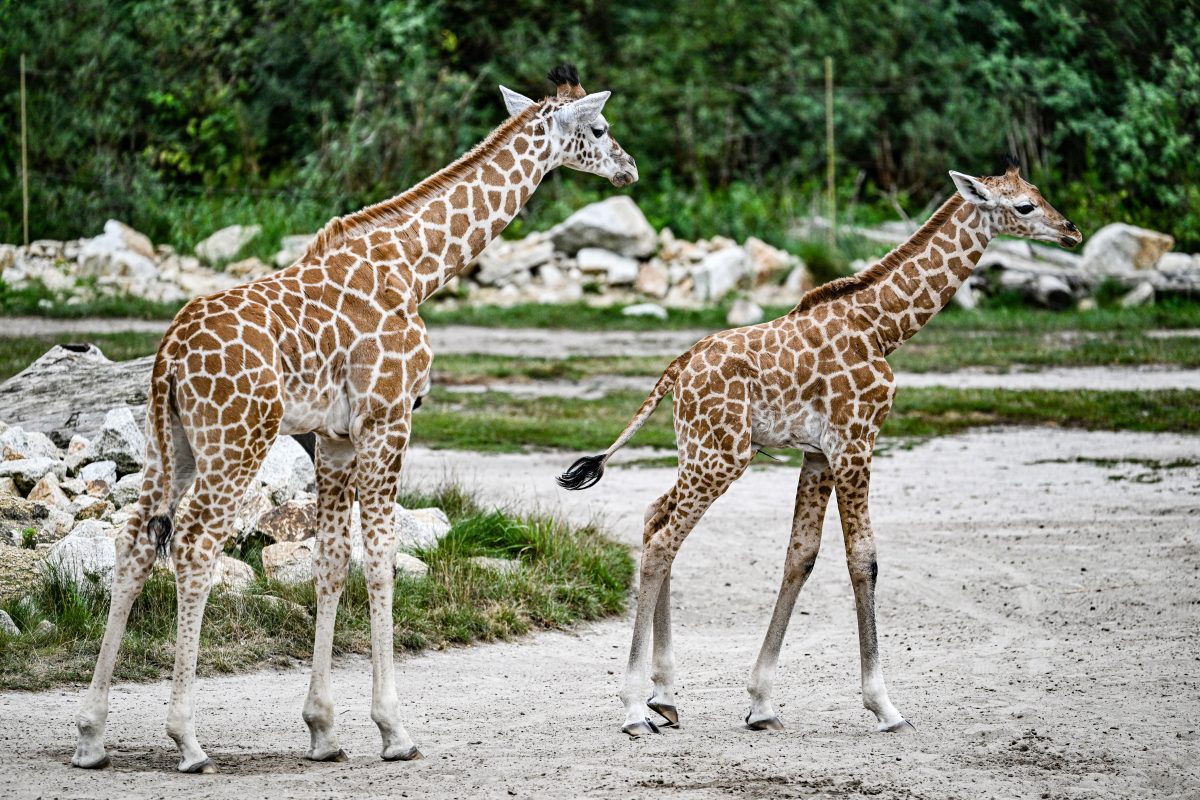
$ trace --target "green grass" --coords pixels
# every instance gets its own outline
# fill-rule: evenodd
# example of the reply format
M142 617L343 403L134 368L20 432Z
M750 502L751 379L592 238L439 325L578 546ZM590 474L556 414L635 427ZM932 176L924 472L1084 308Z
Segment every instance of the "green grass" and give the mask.
M449 486L427 496L403 496L401 502L411 506L437 504L450 515L454 528L436 547L416 553L430 566L427 577L397 577L393 615L396 650L416 650L515 637L540 628L555 628L623 612L635 565L627 548L605 538L593 527L574 528L545 515L528 515L483 508L459 487ZM25 633L12 638L0 632L0 689L32 690L89 679L104 629L109 595L98 582L82 589L52 573L42 578L25 594L0 604ZM316 600L313 585L291 586L269 581L260 572L251 591L237 594L217 586L210 598L203 627L199 664L201 674L231 673L273 664L285 665L310 658ZM171 674L175 621L175 579L165 570L155 570L134 607L115 674L119 680L150 680ZM339 605L334 647L338 654L370 652L368 591L362 573L352 570ZM520 560L522 569L503 575L480 568L468 559L479 554ZM260 543L249 542L236 553L261 571ZM43 618L55 624L55 631L39 635L32 632Z
M96 344L110 360L122 361L154 353L161 338L159 334L132 332L117 332L24 337L0 337L0 382L21 371L56 344L87 342Z
M184 303L161 303L127 295L103 294L90 301L68 304L64 298L35 282L19 289L12 287L0 279L0 317L22 315L42 316L53 318L76 319L90 317L171 320Z
M902 389L881 434L886 437L926 437L956 433L972 427L1003 425L1040 425L1086 429L1200 433L1200 392L1189 390L1155 391L1023 391L931 387ZM599 452L611 445L645 397L641 393L615 392L595 400L547 397L534 401L498 392L464 395L435 390L429 402L414 417L414 443L428 447L500 452L514 452L534 448L564 449L581 453ZM670 402L664 400L632 442L638 446L675 449Z

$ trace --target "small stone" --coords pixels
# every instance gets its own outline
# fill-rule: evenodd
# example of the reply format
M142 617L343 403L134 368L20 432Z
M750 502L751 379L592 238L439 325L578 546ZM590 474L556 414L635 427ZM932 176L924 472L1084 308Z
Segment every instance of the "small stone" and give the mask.
M57 626L49 620L42 619L35 629L35 635L48 635L52 634L57 630Z
M36 431L26 431L18 427L11 427L0 433L0 460L19 460L35 458L49 458L55 460L60 460L64 456L59 449L47 435Z
M469 559L469 561L477 566L486 570L503 574L511 574L521 570L521 562L517 560L491 557L477 556Z
M604 275L606 282L610 285L619 285L632 284L637 278L639 270L637 261L600 248L587 247L579 250L576 257L578 267L586 274L592 274L599 273Z
M43 476L31 490L27 498L30 501L39 502L53 508L66 509L71 506L71 500L61 488L57 477L51 472Z
M763 320L764 314L762 307L752 301L744 299L738 299L733 304L728 312L726 321L730 326L739 327L757 324Z
M631 317L646 316L654 317L661 320L666 320L668 317L668 312L663 306L653 303L643 303L627 306L621 310L622 315Z
M427 564L418 558L410 554L406 553L398 552L395 558L395 570L398 575L404 575L412 577L423 577L428 574L429 568Z
M1153 304L1155 299L1155 290L1152 284L1148 282L1141 282L1134 289L1121 298L1120 303L1121 307L1133 307Z
M670 287L669 273L663 262L657 259L653 259L641 265L634 283L634 289L641 294L660 299L666 296Z
M694 291L697 299L704 302L719 302L747 276L749 267L748 257L744 249L735 246L720 250L705 257L691 273L696 285Z
M212 582L212 586L223 585L235 591L243 591L248 588L254 583L255 577L254 570L250 565L222 553L218 557L217 563L214 565Z
M95 501L75 511L75 520L105 519L115 510L111 503L104 500L93 498ZM76 505L77 507L79 502L77 498Z
M2 477L0 480L0 498L11 497L19 497L20 495L15 481L10 477Z
M137 500L140 494L144 473L142 471L130 473L120 478L112 488L109 499L116 508L121 508Z
M117 481L117 467L116 462L109 460L91 462L79 470L77 477L87 485L93 482L101 482L109 486L115 485ZM88 492L93 493L89 487Z
M0 610L0 632L8 636L13 637L20 635L20 630L7 612Z
M239 225L232 225L215 232L195 246L196 255L209 263L216 263L234 258L242 248L259 235L262 226L256 225L243 226Z

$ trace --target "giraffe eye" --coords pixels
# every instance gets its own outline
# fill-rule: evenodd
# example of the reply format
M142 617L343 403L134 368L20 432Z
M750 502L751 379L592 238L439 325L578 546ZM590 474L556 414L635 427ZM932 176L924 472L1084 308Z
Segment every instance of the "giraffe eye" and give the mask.
M1030 214L1035 208L1032 204L1028 203L1024 203L1015 207L1015 211L1020 214L1025 215Z
M598 139L604 136L608 129L604 127L599 127L597 128L592 128L591 131L594 137Z

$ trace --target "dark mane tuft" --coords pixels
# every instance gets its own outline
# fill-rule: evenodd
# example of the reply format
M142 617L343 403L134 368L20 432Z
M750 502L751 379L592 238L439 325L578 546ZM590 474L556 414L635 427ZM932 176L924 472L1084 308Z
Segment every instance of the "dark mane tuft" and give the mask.
M569 63L564 63L553 68L547 75L547 79L556 86L560 86L565 84L574 87L580 85L580 79L579 74L575 66Z
M804 295L794 311L799 312L807 311L820 304L852 293L876 283L910 258L920 253L938 231L965 202L957 191L930 218L926 223L905 242L894 249L877 263L857 274L836 279L811 290Z
M1004 171L1007 172L1008 170L1020 168L1020 161L1014 154L1009 153L1004 155Z

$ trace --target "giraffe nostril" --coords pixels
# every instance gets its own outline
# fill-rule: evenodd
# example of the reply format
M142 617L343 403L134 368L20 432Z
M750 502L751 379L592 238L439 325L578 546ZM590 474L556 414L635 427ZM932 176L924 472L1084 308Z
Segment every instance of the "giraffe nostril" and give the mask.
M1068 220L1065 224L1066 230L1077 233L1078 229L1074 223Z

